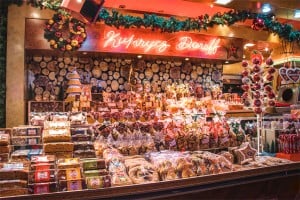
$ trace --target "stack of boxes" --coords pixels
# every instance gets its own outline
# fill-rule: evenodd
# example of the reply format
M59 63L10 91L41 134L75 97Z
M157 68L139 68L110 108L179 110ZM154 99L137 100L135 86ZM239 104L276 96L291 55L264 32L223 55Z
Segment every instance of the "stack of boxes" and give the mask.
M19 127L15 127L12 129L12 133L11 142L13 151L12 152L11 156L11 160L17 162L29 162L31 156L40 155L43 153L42 148L41 127L35 126L21 126Z
M28 181L29 185L29 193L34 194L40 194L45 193L56 192L57 190L56 168L55 162L55 158L52 154L47 156L35 156L31 157L31 163Z
M105 160L103 159L98 159L94 158L96 159L83 159L81 160L82 164L83 174L86 184L87 188L90 189L94 189L110 187L111 185L111 178L107 170L106 169Z
M69 158L65 159L59 159L57 162L57 180L58 178L59 191L68 191L81 190L85 188L84 180L82 178L81 168L79 159L77 158Z
M11 150L10 143L10 135L11 129L0 129L0 163L7 162L9 161L10 151Z
M72 128L71 130L72 140L74 144L74 157L81 158L95 158L96 156L93 142L92 141L92 134L90 133L88 128L82 128L84 127L80 128Z
M68 121L47 121L44 123L43 138L43 149L45 154L48 155L55 155L57 159L62 158L72 158L73 156L74 145L71 141L70 126L70 122Z

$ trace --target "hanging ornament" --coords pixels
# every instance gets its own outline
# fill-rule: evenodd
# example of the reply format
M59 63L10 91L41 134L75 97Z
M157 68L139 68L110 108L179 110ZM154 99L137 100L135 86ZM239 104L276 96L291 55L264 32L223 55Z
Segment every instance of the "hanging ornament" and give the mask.
M254 92L253 97L256 99L260 99L261 96L259 91L255 91L257 92Z
M247 77L249 75L249 71L248 70L244 70L242 73L242 74L243 77Z
M270 74L274 74L276 71L277 70L273 67L270 67L268 70L269 75Z
M264 27L264 20L260 18L257 18L253 20L252 26L251 26L253 30L262 30Z
M259 65L255 65L253 68L253 72L257 73L261 71L261 67Z
M272 91L272 87L270 85L266 85L264 88L266 92L271 92Z
M254 102L254 106L259 107L263 104L262 103L260 99L255 99Z
M261 114L262 112L262 108L260 107L256 107L255 106L254 111L256 114Z
M254 52L251 56L251 60L253 64L257 65L261 65L263 60L263 55L258 51L254 51Z
M252 78L253 78L254 83L255 82L259 82L261 79L261 78L260 74L256 73L255 73Z
M242 63L242 67L244 67L244 68L248 67L248 62L247 61L243 61Z
M261 85L257 83L252 85L254 86L252 88L255 90L260 90L261 89Z
M273 91L272 91L267 94L267 95L269 99L274 99L275 97L275 95Z
M273 65L273 61L272 58L269 57L266 61L266 64L270 66L271 65Z
M276 104L274 100L269 100L268 103L269 106L274 107Z
M274 80L274 76L272 74L268 74L266 78L266 80L270 82Z

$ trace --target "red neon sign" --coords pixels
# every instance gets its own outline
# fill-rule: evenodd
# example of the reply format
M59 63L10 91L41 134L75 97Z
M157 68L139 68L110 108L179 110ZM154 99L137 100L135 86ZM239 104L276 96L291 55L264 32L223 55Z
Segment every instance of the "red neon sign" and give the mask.
M165 51L170 45L167 41L161 40L149 40L141 38L136 37L134 34L129 37L122 37L120 32L116 32L112 30L108 32L107 31L106 37L104 41L103 47L105 48L110 46L112 48L117 48L121 46L123 46L127 49L129 48L142 49L145 54L151 50L154 50L159 53L161 53Z
M215 39L213 39L207 43L200 42L194 41L193 40L191 37L186 36L179 38L179 42L176 46L176 49L180 51L183 50L197 51L196 50L202 51L208 55L212 55L216 54L218 48L220 43L220 39L219 38Z
M172 44L166 40L146 39L142 37L138 37L134 34L127 36L122 36L120 30L119 32L111 30L105 34L103 46L105 48L118 48L122 47L128 49L132 49L130 48L142 50L145 54L152 50L156 51L158 53L162 53L166 51L170 46L172 49ZM176 51L182 51L186 50L191 51L201 51L208 55L215 55L219 46L220 40L219 38L212 39L208 43L202 42L193 41L192 37L187 36L183 36L178 39L175 44Z

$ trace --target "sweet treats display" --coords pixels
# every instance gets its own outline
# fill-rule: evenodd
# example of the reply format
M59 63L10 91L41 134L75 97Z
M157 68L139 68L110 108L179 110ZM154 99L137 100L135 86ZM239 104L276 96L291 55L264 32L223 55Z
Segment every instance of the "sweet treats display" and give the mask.
M11 151L10 144L10 135L6 133L4 132L6 131L2 131L5 133L0 133L0 163L4 162L8 162L9 161L10 149Z
M111 186L111 177L109 174L108 170L106 169L106 165L104 159L83 159L81 160L83 172L87 188L89 189L93 189L109 187Z
M89 141L82 141L78 142L74 142L74 157L85 158L95 158L96 156L93 142Z
M41 126L41 127L43 126L45 121L49 120L49 116L48 113L44 112L30 112L29 115L29 124L33 126Z
M30 156L39 153L37 152L42 153L41 147L42 143L42 136L41 138L42 132L42 128L39 126L18 126L20 127L16 127L12 128L11 142L13 151L12 155L20 153L15 152L16 150L29 149L33 149L36 151L32 151L28 154L30 159Z
M12 150L11 159L14 161L26 161L30 160L30 156L42 154L42 135L41 137L42 132L42 128L38 126L18 126L20 127L16 127L12 128L11 140Z
M59 186L59 191L66 191L81 190L85 188L84 183L84 179L83 181L80 163L78 158L69 158L71 159L66 158L68 159L59 159L57 162L57 178Z
M135 156L131 157L130 156L126 158L124 162L129 176L133 183L136 184L151 183L160 181L159 180L159 176L154 166L143 158L144 157L139 156Z
M44 123L43 138L43 149L46 154L49 154L54 155L59 158L62 157L73 157L74 144L71 141L70 126L70 122L68 121L62 121L58 120L56 121L47 121Z
M178 116L175 121L168 119L156 121L150 121L144 122L140 121L134 122L119 122L103 124L97 128L98 137L96 140L95 144L97 155L101 155L103 146L111 146L120 150L123 155L142 155L151 151L168 149L172 150L185 151L185 150L194 151L215 148L227 148L231 146L236 146L242 142L245 138L242 132L235 133L229 125L226 122L214 120L216 121L206 122L200 119L196 124L191 116L182 117Z
M28 194L27 182L28 178L28 170L29 172L28 166L24 165L23 163L17 162L13 162L9 163L3 163L0 167L0 197L21 195Z
M29 190L28 188L29 193L36 194L48 193L57 191L56 169L55 162L55 157L53 156L35 156L31 157L31 165L28 179L29 185L28 183Z
M251 147L249 143L250 142L245 142L236 149L234 151L235 155L237 158L237 162L242 165L247 163L251 161L255 161L256 156L257 154L257 150Z

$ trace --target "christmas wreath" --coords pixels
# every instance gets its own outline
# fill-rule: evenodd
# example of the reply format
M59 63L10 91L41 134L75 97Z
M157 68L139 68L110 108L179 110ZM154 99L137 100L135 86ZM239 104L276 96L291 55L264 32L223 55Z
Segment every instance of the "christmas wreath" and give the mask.
M44 36L48 41L50 44L51 48L63 50L61 51L69 51L76 50L81 47L81 45L85 40L87 36L84 23L74 18L60 14L54 14L54 16L46 22L46 26Z

